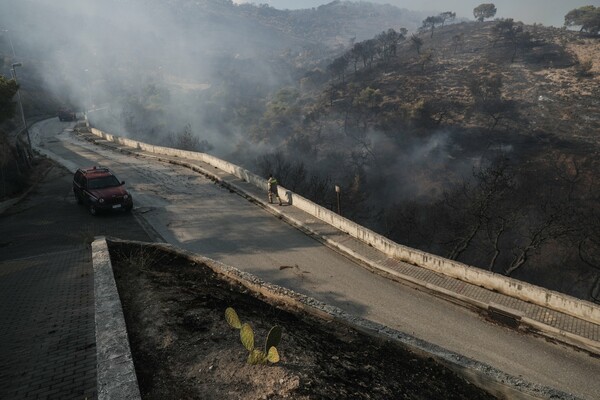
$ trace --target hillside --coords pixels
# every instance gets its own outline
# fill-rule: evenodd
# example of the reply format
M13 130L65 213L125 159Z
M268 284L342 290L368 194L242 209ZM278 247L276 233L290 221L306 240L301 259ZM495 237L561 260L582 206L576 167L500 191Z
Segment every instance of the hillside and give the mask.
M564 141L576 146L582 143L598 144L597 132L600 127L600 115L597 110L600 74L600 43L597 38L586 38L565 30L535 26L524 27L528 41L515 45L495 32L497 22L481 23L460 23L436 29L433 36L428 32L415 37L421 42L419 50L409 37L399 41L393 55L384 58L382 49L376 50L365 60L351 48L339 53L337 58L329 61L327 68L316 69L304 75L295 89L287 88L268 100L263 118L257 122L251 136L253 141L267 141L289 151L303 140L307 152L327 152L345 143L351 150L359 141L374 147L382 140L400 143L418 139L424 140L440 133L450 134L467 139L474 151L481 153L482 148L472 143L475 138L485 137L485 144L511 145L511 141ZM383 40L382 35L359 45ZM341 59L342 69L334 69ZM585 71L583 65L587 63L592 67Z
M26 113L47 107L30 94L45 91L54 95L54 103L67 103L79 110L94 109L90 120L102 129L153 143L213 153L266 176L272 172L284 186L334 210L338 207L335 185L339 187L342 214L403 244L600 303L600 192L598 155L600 55L599 38L561 29L524 25L511 20L455 23L411 35L422 16L389 6L336 1L312 10L280 11L266 6L236 5L226 0L106 1L92 12L76 1L67 0L58 8L25 0L16 4L10 19L2 14L0 22L14 33L14 45L27 68L20 74ZM3 35L3 70L10 66L9 48Z
M560 29L529 26L524 28L530 35L528 42L517 46L495 33L496 22L454 24L436 30L433 36L426 32L417 37L423 42L418 52L409 38L400 42L396 54L385 61L379 59L366 68L359 59L357 73L352 70L352 51L343 54L351 60L341 80L339 74L331 82L337 89L333 101L341 106L331 107L327 112L331 113L347 106L343 100L354 99L355 93L368 87L378 91L376 101L369 106L369 125L385 132L394 132L394 124L409 125L415 128L432 126L504 130L535 135L549 135L565 139L581 139L596 143L600 116L597 112L600 74L600 43L597 38L586 38ZM478 101L497 100L494 109L474 111L472 106ZM497 93L480 93L484 98L476 99L472 89L473 84L483 89L495 83L499 87L486 89ZM582 65L591 61L591 70L582 73Z
M379 4L364 2L341 1L337 0L315 8L302 10L279 10L264 6L256 7L249 4L243 4L238 6L248 17L255 18L265 25L273 27L283 33L302 38L315 43L323 43L329 47L346 46L352 41L361 41L371 38L381 31L389 28L398 29L402 27L412 31L419 27L426 14L396 7L388 4Z
M245 5L239 6L228 0L129 0L109 0L101 2L72 0L49 1L23 0L13 4L0 14L0 74L9 77L12 63L23 63L18 72L25 115L29 118L55 114L59 106L68 106L80 112L101 105L114 104L118 114L108 120L120 129L125 128L129 133L165 137L174 132L178 133L190 126L205 126L215 132L214 137L235 129L217 121L222 108L230 109L240 103L253 105L257 96L261 97L281 86L290 84L305 68L320 64L323 58L329 57L334 46L351 43L352 38L371 37L374 27L391 26L405 21L415 27L421 15L393 7L363 3L335 2L314 10L280 11L265 6ZM21 190L23 177L13 169L5 172L10 178L1 185L0 198ZM220 93L207 101L219 111L212 121L202 117L215 114L201 97L203 89L212 86L218 89L221 84L235 92ZM0 127L7 137L21 125L18 116Z
M600 126L598 109L600 44L597 37L587 37L560 29L524 25L507 20L482 23L461 23L447 26L390 44L386 38L399 32L386 32L343 51L324 68L308 72L296 87L284 89L266 101L264 115L251 126L249 142L276 145L275 153L257 161L263 173L276 171L285 185L333 208L336 194L324 188L341 185L346 215L383 233L398 242L591 300L599 296L600 238L597 226L600 215L595 199L600 195L597 133Z

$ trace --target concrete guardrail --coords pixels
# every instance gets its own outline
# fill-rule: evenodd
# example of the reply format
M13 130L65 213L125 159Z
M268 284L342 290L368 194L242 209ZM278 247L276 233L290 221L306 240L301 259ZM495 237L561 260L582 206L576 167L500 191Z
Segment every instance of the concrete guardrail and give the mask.
M580 299L491 272L398 244L372 231L286 189L278 185L280 198L292 197L294 206L383 252L390 257L415 265L432 270L438 273L513 297L574 316L593 323L600 324L600 306ZM201 161L244 180L266 191L267 187L266 178L261 177L241 167L208 154L156 146L106 133L91 127L92 134L111 142L157 154L179 157Z

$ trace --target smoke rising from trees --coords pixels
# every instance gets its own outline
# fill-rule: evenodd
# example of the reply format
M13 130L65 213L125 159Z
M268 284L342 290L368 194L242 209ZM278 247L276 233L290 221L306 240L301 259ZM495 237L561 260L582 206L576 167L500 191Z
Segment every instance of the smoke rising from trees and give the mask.
M12 60L5 34L0 37L5 70L14 61L24 62L20 82L25 90L40 86L53 95L56 105L65 104L88 113L92 123L104 130L148 142L209 152L265 175L273 172L284 186L333 209L336 185L341 186L344 215L388 235L392 240L503 273L528 275L532 259L556 270L560 267L548 254L599 269L597 232L591 224L574 233L564 230L575 221L574 203L589 214L582 220L598 220L583 186L593 177L594 163L575 165L557 155L557 168L563 170L564 180L556 181L537 153L539 146L530 142L535 130L550 129L537 116L543 104L535 96L519 103L518 99L526 90L508 92L506 81L519 64L566 69L577 63L576 56L541 35L541 27L526 27L512 20L443 26L439 13L462 14L448 2L436 13L409 13L390 6L375 7L365 3L332 4L304 12L285 13L265 6L235 5L226 0L104 0L22 0L0 10L0 27L9 31L19 60ZM593 64L580 63L580 79L593 76ZM378 23L364 22L365 6ZM534 187L544 194L539 199L528 196ZM502 17L505 2L497 1L498 17ZM417 31L429 17L426 34ZM344 19L335 19L338 9L345 9ZM470 20L478 2L468 6ZM567 281L559 278L550 282L555 286ZM596 281L600 288L600 276L588 272ZM578 282L580 293L588 289ZM571 214L557 214L561 208Z

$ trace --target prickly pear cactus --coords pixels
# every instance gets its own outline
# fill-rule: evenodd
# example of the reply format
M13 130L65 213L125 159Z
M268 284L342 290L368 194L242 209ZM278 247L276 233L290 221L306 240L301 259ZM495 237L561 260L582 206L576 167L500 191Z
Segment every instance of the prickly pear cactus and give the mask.
M225 318L229 325L236 329L240 329L240 338L243 345L249 352L247 363L252 365L272 363L277 363L280 359L279 354L276 348L280 343L282 335L282 331L281 327L277 325L271 328L267 336L265 343L265 348L264 352L255 348L254 339L254 333L250 325L247 322L242 324L237 314L233 308L229 307L225 311Z
M241 329L242 325L240 320L237 314L233 308L229 307L225 310L225 318L229 325L236 329Z
M261 351L256 349L254 349L254 350L250 352L248 358L247 363L252 365L265 364L267 363L267 355Z
M251 327L248 323L244 323L241 327L240 336L242 343L246 349L251 353L254 349L254 335L253 331Z
M270 347L266 356L266 358L269 362L273 363L277 363L280 359L277 349L274 347Z
M282 328L277 325L272 327L267 336L267 338L265 344L265 350L264 348L265 353L269 353L268 352L271 347L278 347L281 340L282 334Z

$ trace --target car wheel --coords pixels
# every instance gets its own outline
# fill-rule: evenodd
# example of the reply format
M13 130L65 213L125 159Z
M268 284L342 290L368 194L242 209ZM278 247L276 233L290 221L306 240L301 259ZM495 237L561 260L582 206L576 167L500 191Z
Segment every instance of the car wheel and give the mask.
M89 206L89 211L91 215L96 216L98 213L98 211L96 207L92 204L90 205Z
M128 206L125 208L125 212L127 213L131 213L133 206L131 205L132 206Z

